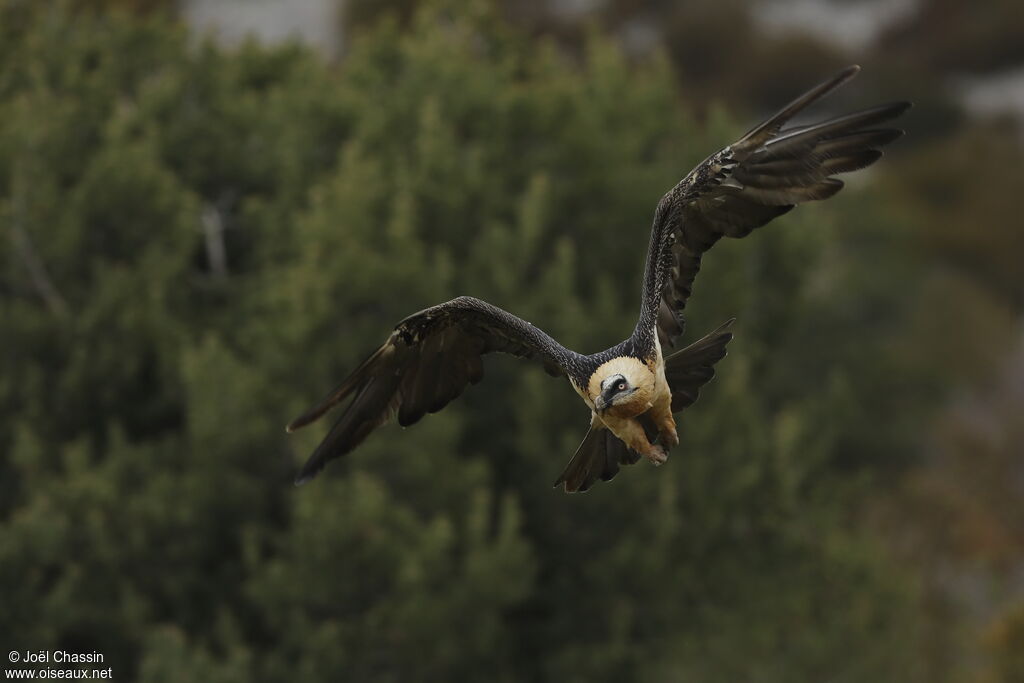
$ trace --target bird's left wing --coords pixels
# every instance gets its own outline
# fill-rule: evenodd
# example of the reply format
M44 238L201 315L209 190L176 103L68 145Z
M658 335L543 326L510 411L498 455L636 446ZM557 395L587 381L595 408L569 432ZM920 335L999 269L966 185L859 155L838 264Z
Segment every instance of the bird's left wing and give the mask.
M853 65L800 96L772 117L757 126L733 144L708 157L664 196L657 207L647 263L642 320L654 318L662 347L671 348L683 331L682 311L688 299L703 253L723 236L741 238L802 202L829 198L842 188L844 183L833 175L865 168L882 156L881 148L901 136L902 130L876 126L902 114L911 105L905 101L882 105L805 126L782 128L792 117L856 75L860 68Z
M472 297L461 297L411 315L396 325L388 340L363 362L333 391L321 402L286 426L289 432L315 421L337 404L351 400L297 476L296 483L301 484L314 477L328 461L351 452L375 429L396 415L401 426L412 425L426 413L437 412L462 393L468 384L475 384L483 378L482 355L492 352L500 352L541 362L549 373L556 376L564 375L576 356L533 325L501 309Z

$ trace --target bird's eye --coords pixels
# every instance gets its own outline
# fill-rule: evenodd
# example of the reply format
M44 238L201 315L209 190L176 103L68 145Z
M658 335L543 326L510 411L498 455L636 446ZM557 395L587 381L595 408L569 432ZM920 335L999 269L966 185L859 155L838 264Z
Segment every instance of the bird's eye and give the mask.
M626 389L627 385L625 382L619 382L616 386L617 391L622 391Z

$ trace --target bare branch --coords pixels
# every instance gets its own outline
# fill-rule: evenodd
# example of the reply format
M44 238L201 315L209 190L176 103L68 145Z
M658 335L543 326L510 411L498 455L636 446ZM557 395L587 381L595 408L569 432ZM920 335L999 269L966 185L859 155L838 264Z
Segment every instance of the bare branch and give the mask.
M216 278L223 279L227 277L228 273L226 250L224 240L224 222L219 208L211 204L206 204L203 209L200 219L202 229L204 234L206 254L211 273Z
M32 241L25 224L24 194L20 190L17 183L11 183L15 186L12 195L12 206L10 228L11 239L15 253L19 256L29 275L34 289L52 312L59 317L67 317L69 310L66 300L56 286L49 274Z

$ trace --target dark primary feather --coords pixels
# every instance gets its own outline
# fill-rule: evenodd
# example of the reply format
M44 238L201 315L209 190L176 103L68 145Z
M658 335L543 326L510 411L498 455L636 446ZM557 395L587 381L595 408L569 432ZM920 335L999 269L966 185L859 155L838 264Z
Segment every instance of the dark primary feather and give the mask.
M842 181L831 176L857 170L873 164L882 154L881 148L902 135L901 129L873 127L901 115L911 104L900 102L878 106L808 125L783 128L794 115L855 76L860 68L851 66L793 101L772 117L757 126L733 144L707 158L663 197L657 208L645 276L645 295L638 332L655 324L663 348L671 348L685 328L681 314L690 295L703 253L723 236L740 238L792 209L798 203L829 198L843 187Z
M401 426L412 425L426 413L437 412L462 393L468 384L475 384L483 378L482 355L493 352L500 352L541 362L551 375L563 375L577 363L578 355L566 349L533 325L483 301L469 297L461 297L410 316L399 323L386 342L362 363L325 399L289 424L287 430L292 431L313 422L337 404L351 400L297 476L296 483L301 484L315 476L328 461L349 453L375 429L396 414Z

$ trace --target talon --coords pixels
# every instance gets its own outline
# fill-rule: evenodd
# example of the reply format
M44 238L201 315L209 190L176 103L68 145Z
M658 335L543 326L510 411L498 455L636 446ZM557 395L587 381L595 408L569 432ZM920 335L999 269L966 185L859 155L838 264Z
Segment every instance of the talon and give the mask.
M665 463L668 458L668 453L664 448L658 445L654 445L646 454L652 465L659 466Z

